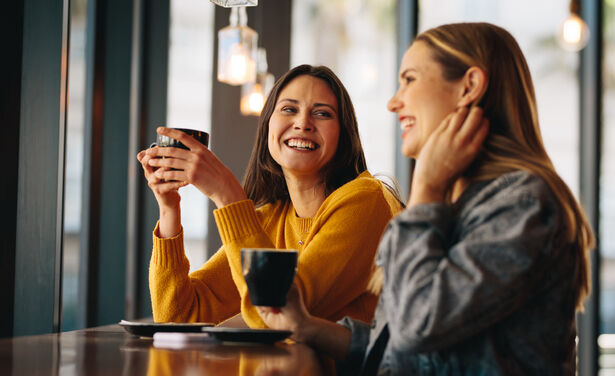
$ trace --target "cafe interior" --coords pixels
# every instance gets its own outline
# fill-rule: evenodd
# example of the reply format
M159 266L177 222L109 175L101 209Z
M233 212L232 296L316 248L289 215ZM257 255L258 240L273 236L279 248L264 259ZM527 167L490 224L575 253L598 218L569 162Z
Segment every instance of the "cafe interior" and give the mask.
M543 141L556 168L584 208L598 242L591 254L592 288L583 313L578 314L577 358L579 375L615 375L615 77L615 0L129 0L22 0L2 12L4 84L2 92L3 146L1 251L0 374L245 374L274 365L284 374L320 374L326 365L318 369L319 356L307 348L278 346L192 346L172 350L154 346L152 340L132 335L117 324L122 320L147 323L153 321L148 279L153 231L159 210L135 155L156 141L156 127L195 128L209 133L209 147L241 182L252 149L259 115L272 84L294 65L327 65L341 78L354 103L369 171L397 180L403 197L408 197L414 163L400 154L400 125L385 105L397 89L397 73L402 55L418 32L450 22L483 21L502 26L516 38L527 59L535 86ZM194 186L180 190L186 252L191 271L199 268L221 245L210 203Z

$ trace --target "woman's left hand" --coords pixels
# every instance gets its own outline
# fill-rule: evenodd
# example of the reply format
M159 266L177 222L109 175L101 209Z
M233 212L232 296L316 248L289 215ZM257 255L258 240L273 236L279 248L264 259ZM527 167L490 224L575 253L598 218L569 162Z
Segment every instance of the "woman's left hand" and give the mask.
M483 117L483 110L478 107L473 107L469 110L465 107L460 107L453 113L448 115L430 136L417 157L412 184L411 194L408 206L420 203L437 202L444 201L445 195L456 180L477 156L488 133L489 123L487 119Z
M278 330L289 330L293 332L292 338L298 341L305 341L303 330L307 326L306 323L310 320L310 315L305 306L299 289L294 282L287 296L287 302L285 306L279 308L260 306L256 306L257 311L267 326L270 328Z
M159 126L157 133L170 137L184 144L189 150L172 147L159 147L147 149L147 154L153 158L147 163L154 167L166 167L155 171L156 176L167 181L179 181L188 183L193 185L212 200L218 208L247 198L245 192L234 175L209 149L191 136L179 130Z

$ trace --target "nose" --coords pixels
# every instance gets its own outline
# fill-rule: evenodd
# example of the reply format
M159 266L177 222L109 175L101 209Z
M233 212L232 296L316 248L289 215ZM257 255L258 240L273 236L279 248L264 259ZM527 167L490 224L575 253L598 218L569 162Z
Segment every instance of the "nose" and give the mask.
M387 105L387 109L391 112L399 112L399 111L402 106L402 102L398 99L399 91L399 89L394 95L388 102Z
M303 114L298 114L295 119L294 124L294 129L298 130L309 131L313 130L313 125L310 118L309 113L305 112L301 113Z

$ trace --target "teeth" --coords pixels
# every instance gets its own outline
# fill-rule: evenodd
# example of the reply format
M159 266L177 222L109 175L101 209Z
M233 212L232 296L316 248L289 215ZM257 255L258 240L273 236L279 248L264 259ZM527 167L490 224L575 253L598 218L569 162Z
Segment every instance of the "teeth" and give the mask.
M287 141L287 145L292 148L308 150L313 150L317 148L316 144L308 140L292 139L291 139Z
M413 124L414 126L415 121L414 119L406 118L400 122L401 131L412 126Z

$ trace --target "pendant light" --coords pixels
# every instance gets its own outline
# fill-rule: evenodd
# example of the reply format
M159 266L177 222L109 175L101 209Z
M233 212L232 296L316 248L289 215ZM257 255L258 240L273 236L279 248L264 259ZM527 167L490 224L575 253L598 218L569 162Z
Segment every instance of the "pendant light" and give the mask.
M257 51L258 35L254 30L247 26L247 13L245 7L232 7L229 22L231 24L223 28L218 31L218 70L217 77L218 81L232 85L241 85L248 82L254 82L256 78L256 57Z
M563 48L569 51L579 51L585 47L589 39L589 28L580 16L580 0L571 0L569 8L570 12L569 16L562 22L558 35L558 40Z
M211 0L209 1L217 5L228 8L233 7L253 6L257 6L258 4L258 0Z
M259 116L263 107L267 97L274 84L274 75L268 72L268 67L266 54L266 50L263 48L258 48L257 72L255 82L243 84L241 93L240 108L242 114L246 116L250 115L255 116Z

